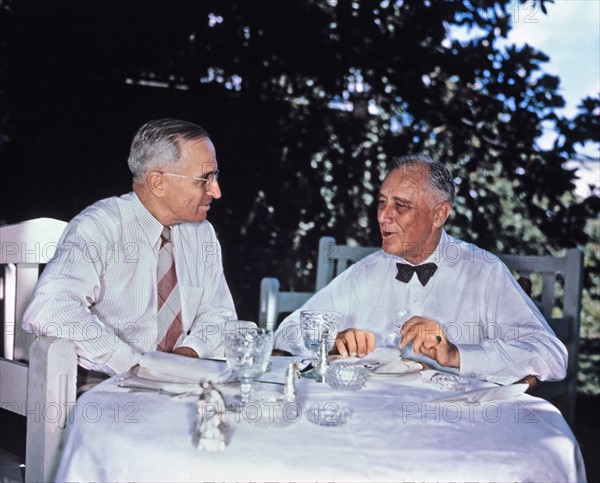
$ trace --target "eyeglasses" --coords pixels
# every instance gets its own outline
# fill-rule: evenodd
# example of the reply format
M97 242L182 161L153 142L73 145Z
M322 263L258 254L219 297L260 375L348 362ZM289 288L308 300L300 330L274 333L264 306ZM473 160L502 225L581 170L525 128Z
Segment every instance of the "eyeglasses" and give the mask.
M207 175L206 174L206 178L182 175L168 172L160 171L158 173L181 178L186 178L193 179L199 183L203 183L200 185L207 190L209 189L213 180L218 180L219 175L219 171L217 170Z

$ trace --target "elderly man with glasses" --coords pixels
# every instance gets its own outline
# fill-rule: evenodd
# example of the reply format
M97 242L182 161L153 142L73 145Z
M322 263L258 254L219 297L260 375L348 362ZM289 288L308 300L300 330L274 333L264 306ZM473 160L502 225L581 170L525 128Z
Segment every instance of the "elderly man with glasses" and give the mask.
M133 191L122 196L101 200L87 208L71 221L63 234L55 257L47 266L41 276L23 321L24 329L45 336L67 338L74 341L77 347L80 366L86 370L111 375L126 371L137 363L145 352L160 350L193 357L223 355L220 327L225 320L236 318L235 308L223 272L220 246L212 226L206 219L212 200L221 198L215 149L205 129L189 122L171 119L159 119L143 125L133 138L128 164L133 176Z

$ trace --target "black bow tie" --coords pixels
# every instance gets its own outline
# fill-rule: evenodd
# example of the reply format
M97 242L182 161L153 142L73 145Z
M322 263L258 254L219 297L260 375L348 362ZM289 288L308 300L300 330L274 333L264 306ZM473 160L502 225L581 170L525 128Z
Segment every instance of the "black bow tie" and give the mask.
M397 263L398 271L396 279L407 284L409 282L415 272L416 272L419 280L422 285L425 286L437 270L437 265L434 263L428 263L416 266L414 266L402 263Z

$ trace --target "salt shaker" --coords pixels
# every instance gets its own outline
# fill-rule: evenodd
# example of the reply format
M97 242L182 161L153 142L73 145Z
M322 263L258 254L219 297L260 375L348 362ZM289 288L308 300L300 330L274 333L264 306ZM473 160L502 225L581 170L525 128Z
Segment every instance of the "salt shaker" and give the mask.
M296 362L290 363L286 371L286 376L285 380L284 393L287 401L291 402L296 401L296 392L295 379L300 377L298 368Z
M211 452L219 452L224 450L227 443L229 430L225 418L225 403L221 393L208 383L202 383L203 391L198 400L196 414L194 432L195 444L198 449Z
M328 353L328 345L327 341L328 333L327 331L323 331L321 335L320 343L318 360L316 365L315 370L318 376L317 381L324 383L325 381L325 376L329 368Z

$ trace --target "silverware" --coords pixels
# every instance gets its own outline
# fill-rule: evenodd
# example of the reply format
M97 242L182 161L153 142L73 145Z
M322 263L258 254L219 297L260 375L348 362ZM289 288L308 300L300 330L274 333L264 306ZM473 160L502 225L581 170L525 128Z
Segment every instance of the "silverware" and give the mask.
M525 393L529 386L525 383L518 383L510 385L486 387L464 392L460 392L436 398L428 402L444 402L457 401L476 402L497 401L517 397Z
M157 391L161 389L152 387L138 385L128 384L117 384L117 387L128 389L144 390L153 391Z
M168 395L172 397L179 397L185 394L190 394L191 391L180 392L176 392L168 391L164 389L160 388L153 388L144 386L132 385L119 385L117 386L129 390L129 392L147 392L154 393L162 395Z
M186 392L180 393L166 390L162 388L158 387L148 386L137 384L123 383L116 386L125 389L129 389L135 391L140 391L155 392L164 394L179 395L183 394ZM201 388L202 383L172 383L174 384L181 385L190 386L190 389ZM240 381L234 380L218 383L211 383L215 386L229 385L230 384L238 383ZM270 381L256 380L257 383L280 385L285 385L281 382Z
M254 382L266 384L282 385L282 386L286 385L284 383L280 382L269 381L255 380Z

